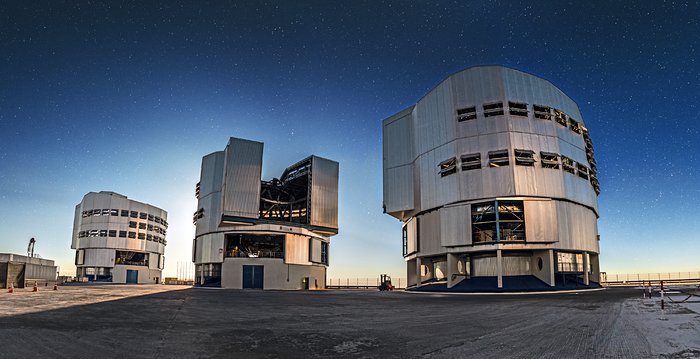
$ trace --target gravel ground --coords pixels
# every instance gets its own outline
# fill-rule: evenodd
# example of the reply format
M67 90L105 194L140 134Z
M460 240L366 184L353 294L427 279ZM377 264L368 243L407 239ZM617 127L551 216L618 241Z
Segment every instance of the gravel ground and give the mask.
M657 299L642 299L640 290L620 288L591 292L537 295L458 295L365 291L318 291L298 292L195 289L187 287L148 285L139 285L61 286L58 291L42 290L38 293L22 290L12 294L0 292L0 357L67 358L184 358L207 357L266 358L360 357L365 358L493 358L500 357L523 358L700 358L700 314L678 304L671 304L662 313Z

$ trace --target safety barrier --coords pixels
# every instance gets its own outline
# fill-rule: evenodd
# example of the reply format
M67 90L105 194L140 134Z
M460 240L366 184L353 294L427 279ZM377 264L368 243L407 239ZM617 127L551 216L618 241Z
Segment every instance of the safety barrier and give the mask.
M327 280L326 288L331 289L377 289L380 284L380 278L332 278ZM394 286L394 289L405 289L407 283L405 278L396 278L391 280Z

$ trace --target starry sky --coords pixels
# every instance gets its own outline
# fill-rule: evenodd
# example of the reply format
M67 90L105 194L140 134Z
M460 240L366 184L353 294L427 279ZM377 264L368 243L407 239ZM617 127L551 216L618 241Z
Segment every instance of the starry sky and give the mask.
M161 3L154 1L9 1L0 6L0 252L25 253L29 237L37 237L36 253L56 260L63 274L72 274L74 253L70 248L74 207L88 191L114 191L169 211L165 277L176 274L178 264L190 261L194 229L191 218L197 206L193 188L198 181L202 156L224 148L230 135L265 142L263 179L278 177L285 167L313 153L340 162L340 234L332 238L329 277L375 277L382 272L405 278L399 221L382 214L381 120L416 102L450 73L475 65L497 64L516 68L550 80L578 103L594 143L602 192L600 198L601 271L615 273L699 271L700 139L700 65L697 60L700 43L700 4L687 1L366 1L270 1Z

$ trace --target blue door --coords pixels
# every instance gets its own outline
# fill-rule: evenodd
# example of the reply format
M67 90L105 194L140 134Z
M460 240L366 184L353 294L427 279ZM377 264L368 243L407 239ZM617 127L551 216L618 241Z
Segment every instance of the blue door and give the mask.
M137 284L138 282L138 271L136 270L127 270L126 283L129 284Z
M263 289L264 266L260 265L243 265L243 289Z

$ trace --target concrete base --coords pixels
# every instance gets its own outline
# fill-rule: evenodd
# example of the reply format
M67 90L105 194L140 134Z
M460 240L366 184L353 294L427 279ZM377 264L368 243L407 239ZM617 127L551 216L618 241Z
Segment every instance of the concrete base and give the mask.
M309 277L309 289L316 289L325 288L326 278L326 267L319 265L302 265L286 264L282 259L268 258L225 258L222 265L221 276L221 288L239 289L243 289L243 265L260 265L264 266L263 284L263 289L299 290L304 288L303 279Z

